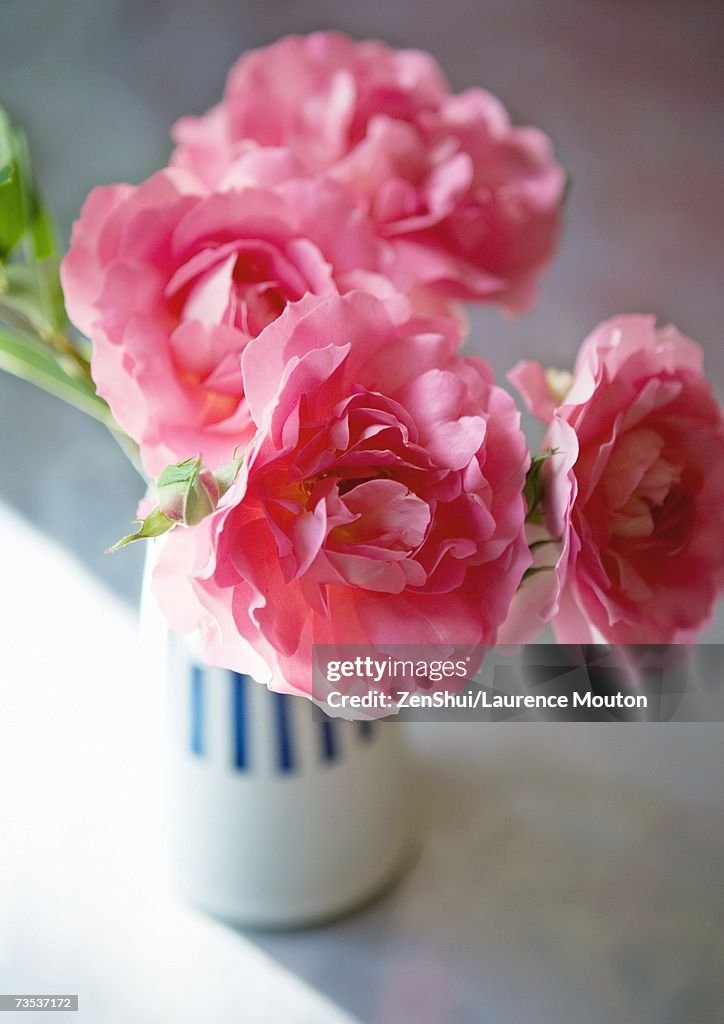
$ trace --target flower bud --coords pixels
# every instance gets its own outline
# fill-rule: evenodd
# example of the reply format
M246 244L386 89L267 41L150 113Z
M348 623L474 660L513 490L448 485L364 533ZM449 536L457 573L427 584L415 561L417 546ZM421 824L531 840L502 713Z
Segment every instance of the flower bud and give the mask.
M156 487L159 510L170 520L189 526L195 525L216 509L220 495L219 486L213 473L201 464L201 458L197 457L166 468L160 476Z

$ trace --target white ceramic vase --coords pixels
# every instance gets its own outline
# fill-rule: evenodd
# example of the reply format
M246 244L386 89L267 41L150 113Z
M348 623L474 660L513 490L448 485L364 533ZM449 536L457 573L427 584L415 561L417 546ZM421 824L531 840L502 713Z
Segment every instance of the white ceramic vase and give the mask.
M148 650L154 653L156 671L167 675L170 749L169 787L172 849L182 891L194 905L240 926L279 929L300 927L341 915L363 905L388 888L404 865L410 849L411 819L406 763L399 724L323 719L306 698L276 694L243 674L206 666L193 656L190 643L170 635L149 593L147 571L141 615Z

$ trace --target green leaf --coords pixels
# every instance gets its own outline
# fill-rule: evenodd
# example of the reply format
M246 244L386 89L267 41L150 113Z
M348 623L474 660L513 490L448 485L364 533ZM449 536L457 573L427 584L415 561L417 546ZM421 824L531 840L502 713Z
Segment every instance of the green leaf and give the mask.
M210 471L203 466L200 455L166 467L158 479L156 489L159 506L169 517L188 526L195 525L212 512L215 508L219 497L218 486Z
M220 497L226 493L235 481L239 473L244 460L244 455L238 457L234 457L231 461L218 469L214 474L219 487L219 493Z
M13 158L14 154L13 145L13 137L12 128L8 116L2 107L0 107L0 185L4 185L11 181L13 176Z
M159 476L157 483L157 487L170 486L180 484L184 485L191 484L197 477L201 464L201 456L197 456L187 459L177 464L173 464L166 467Z
M54 325L44 310L38 284L38 275L33 264L17 263L9 263L4 268L4 278L2 290L0 294L0 316L6 317L16 323L19 319L22 326L28 326L42 338L48 339L54 329Z
M60 239L56 224L49 210L42 202L36 194L33 198L33 208L31 212L30 231L34 255L37 260L44 260L56 255L60 248Z
M23 196L19 181L17 165L12 164L8 178L6 167L3 181L0 185L0 259L4 258L14 249L24 233L25 225L25 220L23 212Z
M27 141L23 132L13 127L5 111L0 106L0 260L6 257L27 236L32 254L36 259L44 259L58 253L60 249L60 239L52 217L40 199L33 184Z
M26 224L25 197L22 160L23 148L18 134L13 128L5 111L0 106L0 166L2 170L0 177L0 259L4 258L18 243L24 232Z
M15 262L4 265L2 273L3 279L0 283L0 319L6 311L21 319L43 339L50 341L56 333L64 328L67 322L59 276L59 261L55 256L28 264ZM63 344L69 344L64 337Z
M542 469L548 459L558 452L552 449L548 449L533 456L527 475L523 493L527 509L526 522L539 522L540 518L543 496Z
M65 331L69 325L60 278L60 269L61 257L56 254L36 258L33 265L36 276L38 292L42 307L47 318L56 331Z
M21 207L23 219L23 229L29 241L31 255L37 260L44 260L52 256L62 255L61 239L50 210L43 202L35 185L26 135L21 130L15 130L15 148L19 187L21 192Z
M63 357L35 338L5 330L0 325L0 368L34 384L64 400L108 426L116 427L107 405L96 393L91 383L80 377L73 376L63 365Z
M163 535L174 526L174 522L163 514L160 509L155 507L144 520L136 520L140 525L140 529L134 533L124 537L106 551L106 553L113 553L131 543L144 539L150 539Z

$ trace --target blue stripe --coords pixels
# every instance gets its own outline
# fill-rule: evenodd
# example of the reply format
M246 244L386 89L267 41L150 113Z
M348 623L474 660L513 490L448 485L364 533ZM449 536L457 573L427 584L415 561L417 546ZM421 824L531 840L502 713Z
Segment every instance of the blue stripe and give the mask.
M201 667L197 665L191 665L190 690L191 713L190 724L190 746L193 753L203 757L204 751L203 735L204 731L204 686L203 673Z
M330 719L326 718L320 722L320 730L322 757L325 761L334 761L338 754L337 743L337 737L334 724Z
M233 750L234 764L237 770L244 770L247 766L248 757L246 696L247 676L231 671L232 691Z
M277 744L277 762L279 770L283 772L290 772L294 770L294 756L290 717L290 699L287 694L274 692L273 697L275 724Z
M372 737L374 730L372 721L367 720L360 720L357 724L360 735L363 739L368 740Z

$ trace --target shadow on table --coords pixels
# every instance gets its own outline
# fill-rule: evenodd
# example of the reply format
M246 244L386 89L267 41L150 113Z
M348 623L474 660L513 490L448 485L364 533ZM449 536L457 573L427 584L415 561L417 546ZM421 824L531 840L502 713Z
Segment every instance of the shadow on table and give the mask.
M400 884L382 900L346 920L297 934L251 935L259 947L366 1024L451 1024L585 1021L589 1024L635 1020L642 1024L716 1024L724 998L724 981L721 977L724 846L723 819L642 778L609 777L586 770L585 761L570 770L558 760L554 733L529 750L526 737L499 738L487 756L471 751L439 756L419 765L419 792L426 794L427 826L420 857Z

